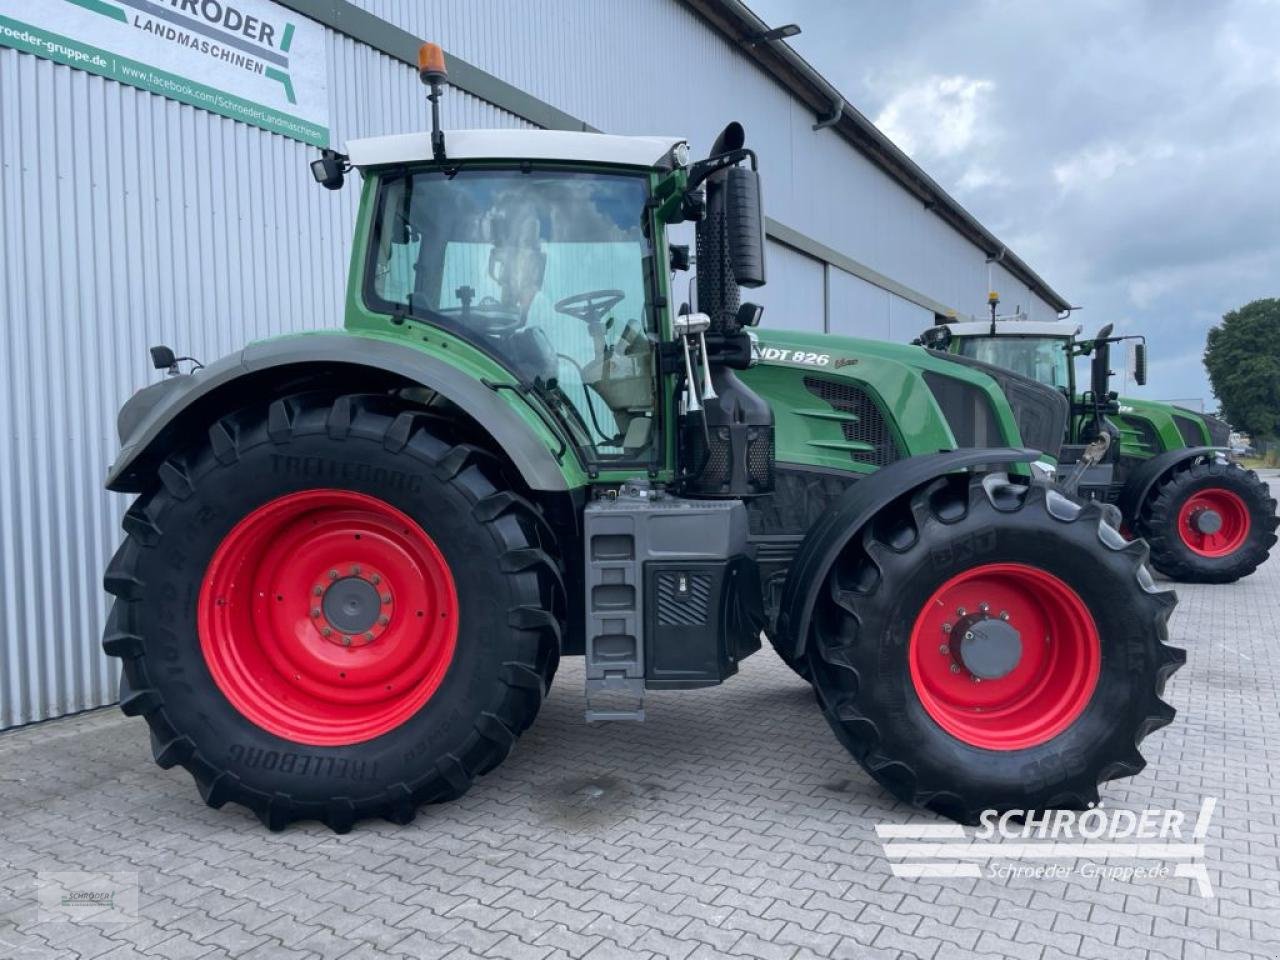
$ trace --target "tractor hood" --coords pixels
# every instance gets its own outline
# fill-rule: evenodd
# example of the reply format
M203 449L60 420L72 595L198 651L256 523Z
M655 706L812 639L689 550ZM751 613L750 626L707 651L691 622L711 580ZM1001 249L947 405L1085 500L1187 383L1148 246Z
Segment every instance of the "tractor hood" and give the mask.
M989 365L917 347L867 339L759 328L759 364L743 376L769 396L778 417L778 459L811 462L815 446L834 451L847 441L851 449L842 458L878 468L899 457L953 448L1009 446L1032 446L1055 458L1064 437L1068 402L1063 395L1036 382ZM831 420L831 410L855 414L856 424L847 425L842 436L826 437L822 430ZM890 428L874 431L868 424L883 420ZM874 452L853 447L870 442ZM788 381L801 389L787 388Z
M1118 401L1120 411L1112 417L1121 431L1121 451L1123 455L1144 458L1165 451L1205 445L1223 447L1229 446L1230 426L1218 417L1193 411L1173 404L1142 399L1121 397Z

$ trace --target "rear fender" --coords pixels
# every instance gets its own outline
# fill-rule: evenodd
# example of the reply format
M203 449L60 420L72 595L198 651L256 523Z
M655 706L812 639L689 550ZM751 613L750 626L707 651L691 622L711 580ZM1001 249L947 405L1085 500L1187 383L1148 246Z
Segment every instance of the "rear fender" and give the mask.
M826 516L811 527L801 544L791 565L783 591L778 624L779 635L799 659L803 655L815 606L830 569L842 551L877 514L895 499L944 474L987 465L1031 463L1042 455L1036 450L1003 448L999 449L964 449L911 457L889 465L860 480L845 492Z
M1221 453L1223 448L1202 446L1170 450L1143 461L1128 475L1120 494L1117 503L1125 520L1130 522L1136 517L1151 492L1162 479L1182 465Z
M119 412L118 427L122 449L107 475L106 487L114 491L141 492L149 476L176 442L250 401L280 395L281 383L303 385L322 374L330 384L404 381L435 391L467 412L493 439L533 491L565 491L571 487L567 474L578 466L563 442L555 450L506 399L477 377L418 348L379 338L342 333L287 337L255 343L193 374L168 378L134 395Z

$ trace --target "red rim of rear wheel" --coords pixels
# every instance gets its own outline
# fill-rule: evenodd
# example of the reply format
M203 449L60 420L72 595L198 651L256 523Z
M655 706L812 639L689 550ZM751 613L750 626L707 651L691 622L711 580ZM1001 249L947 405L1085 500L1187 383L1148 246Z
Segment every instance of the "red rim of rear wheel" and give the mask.
M198 629L203 657L219 689L242 715L266 731L291 741L316 746L339 746L367 741L403 724L426 704L438 688L453 657L458 628L458 600L449 565L432 539L410 517L376 497L345 490L317 489L282 496L259 507L236 524L215 551L204 578L198 602Z
M1100 639L1096 625L1080 596L1059 578L1039 568L1017 563L984 564L952 577L933 593L915 620L909 643L909 667L915 691L929 716L953 737L973 746L995 750L1019 750L1045 743L1068 728L1084 710L1097 685L1101 667ZM995 643L996 653L981 659L974 644Z
M1188 548L1200 556L1215 558L1232 554L1244 544L1249 535L1251 520L1248 509L1243 499L1234 492L1221 488L1209 488L1198 491L1186 500L1179 511L1177 523L1179 537Z

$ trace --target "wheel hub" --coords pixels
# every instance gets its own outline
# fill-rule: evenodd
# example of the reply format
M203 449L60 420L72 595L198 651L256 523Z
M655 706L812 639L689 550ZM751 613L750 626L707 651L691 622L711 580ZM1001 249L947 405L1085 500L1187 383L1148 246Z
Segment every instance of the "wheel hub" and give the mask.
M1192 512L1190 522L1191 528L1203 535L1210 535L1218 533L1223 525L1222 515L1213 509L1201 508Z
M1018 666L1022 656L1022 641L1020 632L1005 619L995 618L981 614L963 617L951 633L956 638L951 645L954 657L961 667L976 678L994 680L1006 676Z
M320 606L311 610L320 634L332 642L347 646L373 642L390 623L391 597L384 589L380 590L381 578L379 574L363 574L359 565L353 565L351 574L331 581L327 587L319 587L321 594Z

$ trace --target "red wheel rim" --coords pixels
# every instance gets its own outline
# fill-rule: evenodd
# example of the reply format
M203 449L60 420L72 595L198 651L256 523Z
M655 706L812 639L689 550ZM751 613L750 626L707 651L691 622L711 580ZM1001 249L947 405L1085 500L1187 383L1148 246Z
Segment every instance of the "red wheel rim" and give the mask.
M994 750L1018 750L1044 743L1061 733L1079 717L1095 690L1101 667L1100 638L1093 619L1079 595L1062 580L1038 568L1013 562L981 565L949 579L933 593L915 620L909 643L909 666L915 691L929 716L951 735L968 744ZM985 678L974 673L978 651L973 645L999 637L1003 674L994 677L990 663L983 664Z
M1220 488L1208 488L1196 492L1183 503L1178 516L1178 533L1183 543L1196 554L1207 557L1221 557L1233 553L1243 545L1249 534L1251 523L1248 509L1242 498L1232 491Z
M378 498L345 490L319 489L282 496L260 507L238 522L217 548L204 577L198 603L198 627L202 653L217 686L240 713L261 728L290 741L319 746L336 746L363 742L394 729L414 715L434 695L452 659L457 637L458 603L449 565L431 538L408 516Z

